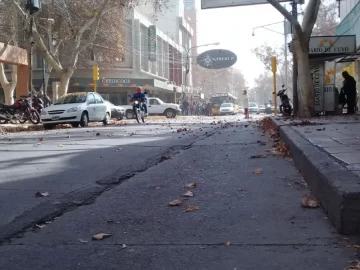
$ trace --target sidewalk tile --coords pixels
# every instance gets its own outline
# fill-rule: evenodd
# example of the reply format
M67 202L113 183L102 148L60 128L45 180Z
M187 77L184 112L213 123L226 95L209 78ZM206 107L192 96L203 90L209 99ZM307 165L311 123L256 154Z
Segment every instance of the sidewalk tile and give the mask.
M345 167L349 170L354 171L360 171L360 163L355 164L351 164ZM360 160L358 161L360 162Z
M322 149L331 154L350 153L353 152L358 152L357 149L354 149L348 146L341 145L334 147L325 147Z
M360 151L356 152L342 153L337 154L333 154L334 157L348 164L358 164L360 160Z

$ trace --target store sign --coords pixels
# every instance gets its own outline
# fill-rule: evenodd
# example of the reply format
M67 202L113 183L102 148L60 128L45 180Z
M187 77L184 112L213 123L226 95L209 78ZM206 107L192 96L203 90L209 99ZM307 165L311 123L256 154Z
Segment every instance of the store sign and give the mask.
M268 1L266 0L202 0L201 3L201 8L204 9L216 8L229 7L241 6L252 5L264 4L268 4ZM277 2L290 2L290 0L280 0Z
M218 69L227 68L232 66L236 63L237 59L237 55L232 52L228 50L216 49L212 50L211 50L201 53L197 58L197 64L204 68L209 69Z
M335 83L336 65L335 61L330 61L332 62L325 62L325 66L324 85L324 111L334 111L335 109Z
M120 78L104 78L103 80L102 78L102 83L105 84L128 84L132 81L130 79Z
M318 36L310 38L309 47L309 54L341 54L356 53L356 36L355 35L351 36Z
M154 25L150 25L148 29L148 46L149 56L149 60L154 62L155 60L156 62L157 44L157 39L156 26Z
M324 62L315 62L311 64L311 73L312 79L314 86L314 91L315 91L314 95L315 99L315 111L320 112L324 111L324 104L323 99L324 95Z

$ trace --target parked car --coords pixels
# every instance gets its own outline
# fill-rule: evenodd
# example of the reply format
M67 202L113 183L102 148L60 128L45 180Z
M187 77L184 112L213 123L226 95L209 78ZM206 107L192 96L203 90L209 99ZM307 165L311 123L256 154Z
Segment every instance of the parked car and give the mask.
M44 109L41 114L41 119L45 129L50 129L54 127L58 124L70 124L74 127L83 126L81 127L86 127L89 122L103 122L105 125L108 124L111 118L111 109L101 96L97 93L93 92L80 92L76 93L70 93L63 96L54 102L54 104Z
M265 113L266 108L265 105L260 105L259 108L259 113Z
M125 114L125 108L124 108L120 106L114 105L114 104L106 100L105 101L105 102L109 107L111 110L111 118L113 119L122 120L124 118Z
M227 115L231 114L231 115L235 114L234 109L234 104L232 103L222 103L219 110L219 114L222 115Z
M161 100L161 99L154 97L147 97L147 105L148 115L163 115L167 117L168 118L173 118L177 117L175 116L182 113L181 112L180 105L172 103L166 103ZM134 119L135 117L133 110L132 105L122 105L122 106L125 110L125 115L127 119Z
M248 107L249 113L254 113L259 114L259 108L257 104L253 102L250 102L249 105L249 109Z

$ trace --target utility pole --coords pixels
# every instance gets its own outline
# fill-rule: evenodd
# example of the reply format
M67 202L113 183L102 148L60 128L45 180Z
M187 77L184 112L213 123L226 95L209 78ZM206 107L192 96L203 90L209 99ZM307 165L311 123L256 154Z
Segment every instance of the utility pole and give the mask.
M28 58L29 75L28 88L29 94L33 95L32 94L32 68L33 40L32 36L33 28L33 19L32 15L37 12L41 9L41 0L27 0L26 9L28 10L30 19L29 39L30 45L29 43Z
M294 48L292 49L293 55L293 64L292 75L293 95L293 108L294 116L296 116L298 112L298 87L297 83L298 79L298 70L296 57L295 53L295 49ZM297 9L297 5L296 0L293 0L292 3L292 13L293 17L297 20L298 18ZM293 40L294 40L296 33L293 28L292 34L293 38Z
M285 18L284 19L284 46L285 62L285 86L287 89L288 85L288 59L287 55L288 53L287 34L288 34L287 30L288 30L287 26L287 22Z

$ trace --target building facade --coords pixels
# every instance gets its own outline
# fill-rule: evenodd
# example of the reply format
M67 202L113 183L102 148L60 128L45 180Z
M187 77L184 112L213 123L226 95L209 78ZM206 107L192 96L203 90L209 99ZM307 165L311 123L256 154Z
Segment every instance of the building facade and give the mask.
M194 48L190 50L190 55L191 63L195 63L196 62L197 52L197 48L198 44L197 39L197 11L196 4L195 0L184 0L184 15L186 20L193 30L193 34L191 40L191 47L193 47ZM195 74L191 64L191 67L189 75L189 80L194 89L194 86L195 88L193 77L194 79ZM193 92L197 92L196 88Z
M135 87L140 86L144 88L150 95L157 96L167 102L174 102L174 88L179 94L182 90L184 79L184 64L183 59L184 47L175 40L165 33L148 17L144 15L140 8L130 10L125 22L126 33L125 58L114 68L101 68L101 62L96 62L96 54L92 65L100 65L100 79L97 83L97 90L106 99L116 104L128 104L128 95L135 91ZM69 88L69 92L86 91L93 91L94 87L92 69L91 65L86 67L78 67L70 81ZM33 60L33 84L35 89L40 89L42 82L43 66L42 57L35 49ZM51 99L56 99L57 95L57 85L60 79L56 73L52 73L49 82L49 86L47 92ZM185 28L179 17L178 20L180 28ZM188 28L188 32L192 33L192 29Z
M140 3L137 9L140 13L148 17L151 21L154 24L164 33L177 44L179 44L182 49L183 70L182 76L185 80L185 68L186 52L193 46L192 42L194 34L195 33L193 28L186 18L185 11L185 7L184 2L187 0L179 0L175 1L169 1L167 4L167 8L159 12L155 12L152 6L148 4L144 3ZM187 77L186 86L187 84L186 90L183 84L183 90L187 92L191 92L192 88L192 82L191 73ZM192 63L190 61L190 69Z

